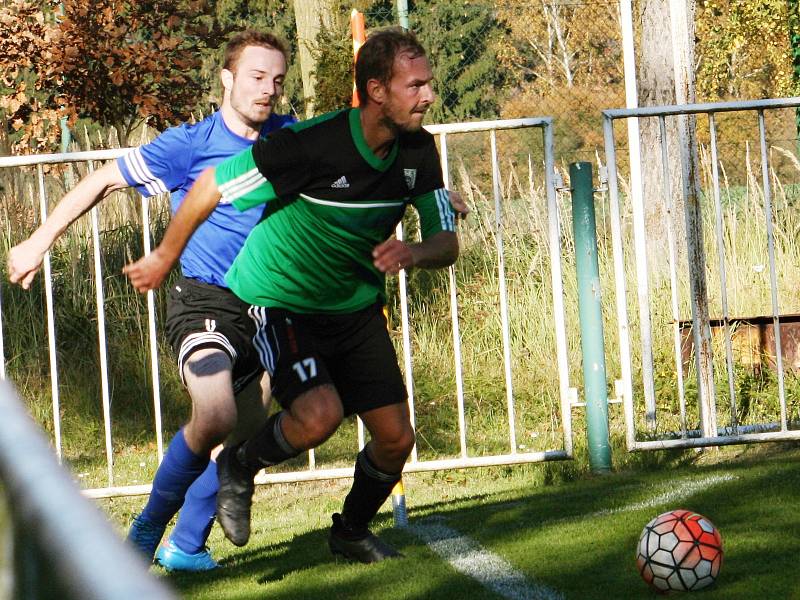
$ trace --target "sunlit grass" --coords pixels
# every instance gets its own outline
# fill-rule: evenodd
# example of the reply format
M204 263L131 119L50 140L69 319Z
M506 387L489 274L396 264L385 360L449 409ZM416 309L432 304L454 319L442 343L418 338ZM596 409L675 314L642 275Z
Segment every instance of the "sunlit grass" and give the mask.
M476 542L520 571L528 584L548 585L570 599L657 598L637 575L634 557L638 536L649 519L664 511L683 507L703 514L713 521L723 536L725 558L719 579L702 597L730 600L748 600L754 597L791 598L796 591L795 559L798 549L796 510L800 480L797 449L785 446L636 454L641 461L604 477L564 478L565 463L463 470L408 475L405 479L410 521L414 526L432 518ZM388 502L376 519L374 530L404 553L405 558L376 565L352 565L334 561L326 546L331 513L339 510L350 484L346 481L266 486L256 492L251 540L245 548L236 548L224 539L218 526L213 529L209 544L222 569L207 574L166 574L156 566L152 569L184 597L197 599L262 598L303 599L324 596L340 599L442 598L502 598L448 565L409 530L394 529ZM139 504L139 498L101 501L122 536Z

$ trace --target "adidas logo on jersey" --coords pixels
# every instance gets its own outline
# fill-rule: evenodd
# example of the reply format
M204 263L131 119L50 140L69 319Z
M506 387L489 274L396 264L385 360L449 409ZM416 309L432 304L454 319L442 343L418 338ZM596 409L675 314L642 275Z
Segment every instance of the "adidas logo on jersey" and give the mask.
M331 188L347 188L351 187L345 176L341 177L331 184Z

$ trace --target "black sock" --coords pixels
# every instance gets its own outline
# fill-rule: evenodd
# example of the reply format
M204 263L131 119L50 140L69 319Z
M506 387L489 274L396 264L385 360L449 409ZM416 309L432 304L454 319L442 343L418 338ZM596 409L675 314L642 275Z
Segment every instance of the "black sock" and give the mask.
M394 486L401 478L401 473L386 473L377 468L369 458L365 448L358 455L356 460L353 485L344 502L339 533L344 537L358 538L366 535L369 524L390 494Z
M269 418L261 432L241 445L237 451L236 456L243 465L255 472L265 467L272 466L296 456L301 452L286 441L281 428L281 422L284 412L280 411Z

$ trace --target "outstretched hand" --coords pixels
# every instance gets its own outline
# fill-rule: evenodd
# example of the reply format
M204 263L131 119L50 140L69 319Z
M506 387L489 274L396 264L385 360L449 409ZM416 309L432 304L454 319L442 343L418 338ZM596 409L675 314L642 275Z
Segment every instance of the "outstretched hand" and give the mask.
M156 289L163 283L173 266L173 261L167 258L156 248L153 252L141 258L135 262L127 265L123 268L123 272L129 279L136 290L141 293Z
M41 267L47 247L43 249L30 238L11 248L7 257L7 271L9 279L12 284L19 284L23 289L28 290L36 274Z

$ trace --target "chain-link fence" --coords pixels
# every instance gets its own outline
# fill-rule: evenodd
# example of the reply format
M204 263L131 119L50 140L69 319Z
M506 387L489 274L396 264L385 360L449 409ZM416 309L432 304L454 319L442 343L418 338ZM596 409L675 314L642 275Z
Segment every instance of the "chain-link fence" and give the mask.
M559 157L594 156L595 149L602 147L599 114L600 109L620 106L624 100L620 26L617 1L545 2L538 4L508 0L497 2L467 2L459 1L409 2L408 24L429 52L439 99L429 115L429 122L449 122L546 115L556 117L556 141ZM348 24L349 9L342 8L335 21L337 30L322 32L316 54L320 61L317 75L323 86L324 96L316 104L322 108L333 108L350 93L350 74L331 67L351 58ZM368 30L399 23L398 14L393 2L375 1L362 6ZM331 54L341 54L346 59L332 60ZM332 82L337 76L342 78L338 84Z
M556 160L561 166L574 160L594 160L602 150L600 109L624 105L621 29L618 0L494 0L408 0L408 21L430 53L439 97L428 123L539 116L554 117ZM792 94L791 58L785 0L717 0L713 13L710 2L698 2L698 101L763 96ZM144 424L150 425L146 388L148 359L139 349L146 348L142 302L119 275L122 265L142 253L139 216L135 196L102 205L99 223L105 251L102 266L109 298L106 305L115 317L108 344L116 358L110 372L116 399L114 410L124 424L115 435L137 445ZM64 344L56 349L70 369L63 376L63 386L72 392L76 418L63 426L80 440L93 438L86 415L98 415L99 385L85 372L96 373L96 357L86 349L94 344L95 326L88 320L94 296L93 282L84 275L92 271L91 231L86 222L75 227L52 251L54 280L59 300L55 318ZM400 22L394 0L353 0L353 4L338 3L329 27L323 28L313 46L318 65L315 105L319 112L349 104L352 88L352 45L349 29L349 12L355 7L364 13L368 30ZM13 378L29 386L32 397L47 398L47 350L40 277L31 293L3 287L5 329L15 332L5 348ZM474 213L461 228L464 245L493 238L495 209L490 145L487 139L466 134L448 139L452 185L466 196ZM44 170L41 181L34 170L0 174L0 255L31 232L39 221L41 188L52 200L60 197L87 171L82 167L76 171ZM718 118L724 199L735 210L744 205L756 219L760 189L753 176L760 171L757 128L733 115ZM293 111L304 117L297 36L292 2L286 0L218 0L219 19L231 30L253 27L275 31L289 41L292 57L282 112ZM528 210L530 198L541 198L542 142L523 130L499 134L499 167L504 210ZM768 140L774 147L775 186L781 209L800 205L800 165L796 158L793 110L767 118ZM537 272L547 261L535 236L546 230L536 209L515 222L518 248L533 249L534 259L517 254L528 270L519 280L536 286ZM185 415L186 406L175 366L164 366L161 373L164 396L175 400L165 404L164 430L172 430ZM118 145L118 138L99 125L86 122L72 129L76 147L100 149ZM207 55L196 99L207 115L210 86L212 101L221 97L212 87L219 74L219 52ZM773 7L773 12L744 21L740 17L755 5ZM168 208L162 201L154 233L157 239L168 219ZM151 127L129 138L130 143L140 143L156 133ZM699 120L699 143L708 143L708 121ZM709 177L708 151L701 148L702 176ZM495 313L480 307L473 320L481 323ZM793 240L793 220L784 218L786 240ZM6 153L2 135L14 131L9 121L0 135L0 153ZM43 402L37 410L43 423L50 410ZM605 213L602 202L598 211L602 234ZM475 251L477 264L492 253ZM625 148L618 147L620 162L625 163ZM756 258L750 271L767 263ZM745 191L755 200L744 204ZM483 384L479 393L491 396ZM622 164L621 180L628 177ZM534 333L525 339L540 341ZM464 297L476 295L472 287ZM624 145L625 134L616 137Z
M447 122L545 115L555 117L556 146L559 161L592 160L603 147L599 111L625 106L620 7L618 0L542 0L533 3L516 0L473 1L453 0L408 1L408 22L429 52L439 99L430 114L429 122ZM749 2L729 0L712 3L698 3L696 15L697 101L709 101L793 95L795 86L791 68L790 21L786 3L771 1L769 10L757 11ZM318 108L333 109L349 97L352 83L348 63L353 55L348 28L351 5L339 4L332 28L322 33L317 41L318 77L323 86ZM367 30L399 23L396 3L389 0L359 1L352 3L365 14ZM641 14L645 3L633 2L636 48L641 48ZM780 138L794 139L794 130L789 122L780 128Z
M301 45L313 51L317 84L313 101L317 113L349 104L352 90L352 43L349 29L350 11L355 8L365 15L367 30L400 23L399 5L407 6L407 22L429 51L439 98L427 121L433 123L545 115L554 117L558 161L591 160L602 147L599 111L625 105L620 10L619 0L389 0L291 0L218 0L204 4L208 14L196 15L216 40L225 39L223 33L250 27L270 30L289 41L291 58L282 110L306 116L300 57ZM797 2L782 0L719 0L695 3L695 49L698 101L739 100L796 95L798 76L793 67L791 40L800 38ZM21 130L46 116L35 111L60 94L32 83L37 66L11 73L7 84L20 85L5 96L23 101L22 92L39 100L27 113L15 104L16 122L10 117L0 133L0 148L18 149ZM647 80L647 68L642 64L639 50L654 34L670 45L668 1L632 0L640 85ZM218 78L221 53L209 44L193 44L204 66L195 73L198 110L205 114L222 100ZM298 42L297 7L320 6L321 31L309 42ZM663 12L663 31L642 34L643 24L658 9ZM796 136L792 122L781 135L793 144ZM90 34L88 39L71 38L75 47L94 44ZM129 31L129 37L152 37L156 31ZM19 30L4 22L0 30L11 36ZM88 123L90 133L102 125ZM95 63L98 73L109 66ZM28 0L14 0L19 4L35 4ZM91 72L83 77L98 79ZM20 79L23 70L31 76ZM18 14L19 27L25 19Z

